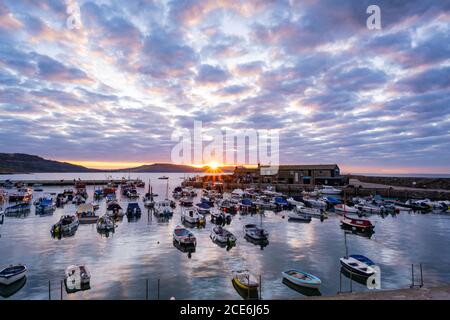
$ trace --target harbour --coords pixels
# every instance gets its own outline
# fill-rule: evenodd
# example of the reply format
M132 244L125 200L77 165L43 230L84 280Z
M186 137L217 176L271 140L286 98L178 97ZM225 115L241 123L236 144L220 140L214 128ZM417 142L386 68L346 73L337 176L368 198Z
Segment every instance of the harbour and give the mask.
M366 216L375 227L373 234L353 232L342 227L342 215L327 209L326 219L312 216L309 222L296 222L289 218L290 209L268 209L246 212L242 209L232 216L230 223L222 225L237 238L233 247L222 247L211 240L211 231L218 225L212 222L212 214L206 214L205 226L189 225L182 222L182 208L179 198L173 198L175 189L190 178L195 180L198 174L150 173L116 173L110 179L117 181L129 176L130 181L142 180L146 187L136 188L140 198L132 199L122 195L121 188L117 188L117 201L125 210L129 203L137 203L143 212L138 219L130 219L126 216L117 221L113 232L105 233L97 232L95 224L79 225L74 235L58 238L51 237L50 228L65 215L74 215L80 205L70 203L58 208L50 215L36 215L34 205L26 215L6 216L0 228L0 256L4 265L21 263L28 267L27 279L17 283L17 292L0 290L0 299L154 299L247 299L252 297L232 283L232 270L250 270L258 286L257 299L302 299L312 295L324 298L344 295L350 284L348 274L343 273L339 259L349 254L363 254L373 260L381 269L380 289L369 289L365 283L352 280L352 291L363 294L408 288L412 285L411 265L423 265L424 287L436 287L450 282L450 254L445 250L434 250L450 240L450 214L434 210L427 213L407 210L392 214L371 214ZM89 290L68 292L63 283L66 268L71 265L86 265L91 275ZM322 281L318 291L302 290L283 281L282 272L290 269L303 270L319 277ZM143 197L149 189L149 181L156 199L164 199L166 194L176 204L171 217L158 217L153 210L145 208ZM35 174L30 181L45 181L63 179L69 181L101 181L104 173L77 173L73 174ZM196 237L195 250L173 244L172 231L180 224ZM247 240L243 230L248 225L260 226L268 231L268 243ZM98 204L97 216L102 216L107 210L105 199L94 201L94 192L101 184L90 185L86 183L87 201ZM39 192L33 192L33 201L43 196L60 194L67 186L47 185ZM203 189L188 189L198 194L192 198L193 205L201 201ZM0 180L16 181L23 179L23 175L9 176L0 177ZM238 193L231 189L229 195Z

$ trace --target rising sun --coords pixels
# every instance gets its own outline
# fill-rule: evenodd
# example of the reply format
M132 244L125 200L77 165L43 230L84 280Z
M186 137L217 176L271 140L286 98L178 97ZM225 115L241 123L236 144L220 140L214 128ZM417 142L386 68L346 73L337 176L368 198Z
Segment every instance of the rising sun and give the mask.
M216 162L210 162L208 165L212 170L216 170L219 166L220 165Z

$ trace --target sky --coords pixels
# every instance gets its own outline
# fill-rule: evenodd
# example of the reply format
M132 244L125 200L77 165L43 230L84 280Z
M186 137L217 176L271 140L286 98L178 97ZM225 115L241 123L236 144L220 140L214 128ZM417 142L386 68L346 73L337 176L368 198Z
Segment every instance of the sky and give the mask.
M201 121L206 135L212 130L268 129L279 131L279 160L281 164L336 163L346 172L415 173L450 173L450 1L337 1L327 0L283 1L182 0L170 1L111 1L1 0L0 5L0 152L20 152L97 167L125 167L144 163L171 162L172 134L182 129L192 129L194 120ZM381 30L369 30L366 25L368 5L377 4L381 10ZM75 2L80 8L80 28L70 28L68 22Z

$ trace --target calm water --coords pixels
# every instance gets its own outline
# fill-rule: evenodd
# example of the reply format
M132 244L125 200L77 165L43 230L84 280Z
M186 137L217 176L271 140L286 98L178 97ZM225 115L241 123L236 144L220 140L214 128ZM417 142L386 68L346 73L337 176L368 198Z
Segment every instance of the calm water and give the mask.
M107 237L97 233L95 225L80 225L74 236L59 240L51 238L49 230L62 214L75 213L76 207L71 204L59 209L51 216L44 217L36 216L33 211L24 218L6 217L4 225L0 226L0 264L21 263L28 265L29 271L25 285L8 299L48 299L48 280L52 285L52 299L60 299L60 282L63 278L65 268L72 264L86 264L92 274L90 290L70 294L64 293L64 299L145 299L146 283L148 278L150 299L157 299L157 283L160 278L160 299L167 299L174 295L177 299L241 299L229 280L231 269L249 268L257 275L261 275L263 299L283 299L303 296L282 283L281 271L296 268L315 274L322 279L321 295L333 295L339 290L340 258L345 255L344 231L340 228L339 217L332 214L324 222L314 219L309 224L289 222L284 212L278 213L266 211L264 215L236 215L227 228L238 237L237 246L228 251L214 244L208 237L213 226L208 216L206 228L202 229L193 228L198 244L195 252L189 255L172 246L172 230L180 221L180 206L176 208L174 215L168 222L160 222L141 205L144 214L138 222L129 222L125 216L114 232ZM375 222L375 234L370 238L351 234L347 235L347 244L350 254L365 254L381 267L381 289L405 288L411 284L411 263L423 263L425 284L431 286L450 281L450 215L401 213L395 217L371 216L371 220ZM263 248L248 242L244 239L242 226L247 223L261 223L270 232L270 244ZM102 174L53 174L0 176L0 179L69 179L78 178L103 179L108 175ZM154 191L164 197L166 181L156 179L163 174L131 174L132 178L139 177L145 181L151 178ZM180 184L183 174L168 174L170 190ZM353 291L369 290L354 282ZM343 276L343 290L349 289L349 280ZM103 199L98 215L105 214L105 204ZM49 187L44 192L57 192L62 189ZM92 201L93 187L88 187L88 192ZM115 179L129 174L114 174ZM126 209L126 200L122 199L123 205ZM140 188L141 196L146 192Z

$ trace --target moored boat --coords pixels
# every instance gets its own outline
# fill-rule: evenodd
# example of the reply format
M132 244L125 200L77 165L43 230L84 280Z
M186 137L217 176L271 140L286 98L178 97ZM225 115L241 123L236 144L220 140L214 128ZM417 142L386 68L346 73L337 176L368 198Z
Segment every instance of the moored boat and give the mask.
M173 240L180 245L191 245L196 246L196 238L192 232L185 228L177 225L173 232Z
M5 215L7 216L11 215L15 215L24 213L29 212L31 208L31 204L26 202L22 202L24 203L19 203L12 206L7 207L4 211Z
M288 218L294 220L308 222L310 222L312 218L311 217L311 216L300 211L294 210L296 211L292 211L288 212Z
M180 200L180 204L181 206L190 207L193 205L193 201L191 197L182 197Z
M343 268L349 272L358 276L367 277L373 275L376 271L373 267L372 269L373 262L369 259L363 256L358 255L351 256L340 258L340 262ZM361 258L364 257L365 259Z
M191 224L203 224L205 223L205 219L203 215L199 214L197 210L196 209L186 208L182 208L181 216L181 220L184 222L187 222Z
M321 284L321 280L317 276L298 270L293 269L282 272L282 274L283 278L287 280L296 285L314 289L318 289L319 288Z
M173 210L171 206L171 201L169 200L160 200L155 203L155 208L154 206L155 214L158 216L163 217L161 216L169 217L173 216Z
M254 224L245 224L243 228L246 236L247 236L252 239L260 241L268 240L268 236L269 236L268 232L262 228L259 227Z
M128 203L126 214L128 215L126 216L130 218L135 217L140 217L141 215L141 208L140 208L138 203Z
M99 218L95 213L94 206L91 204L81 204L78 208L76 213L80 224L91 224L96 223Z
M115 224L114 220L110 217L106 215L104 215L99 218L96 224L97 230L101 232L103 231L104 232L111 231L115 229Z
M257 290L259 286L259 284L255 276L245 269L246 270L237 270L232 272L232 281L240 288L246 290Z
M319 192L322 194L333 195L337 195L341 194L342 191L339 189L335 188L331 186L324 185L325 186L321 186L323 187L319 189Z
M221 226L217 226L212 229L210 236L210 238L214 241L224 244L230 245L234 245L235 244L237 239L236 238L233 234L224 228L221 227Z
M35 210L35 214L39 215L43 215L52 214L56 209L56 205L54 202L52 197L43 197L45 198L41 198L35 203L36 207Z
M18 265L12 265L0 267L0 284L5 285L10 285L22 279L22 278L26 276L27 272L27 268L26 266L21 264L16 264Z
M64 234L70 234L75 231L78 227L79 223L77 216L73 215L63 215L57 223L52 226L51 231L52 235L57 236Z
M372 224L370 220L364 219L354 218L344 215L343 219L341 220L341 224L346 227L348 227L352 229L365 232L367 231L371 231L376 227Z
M74 286L78 284L83 286L84 285L89 285L90 283L91 275L87 267L82 265L78 266L79 265L72 265L68 267L67 267L65 271L65 277L66 275L65 281L67 286L72 285Z
M345 204L338 204L334 206L334 208L336 213L345 213L356 214L360 211L356 208Z

